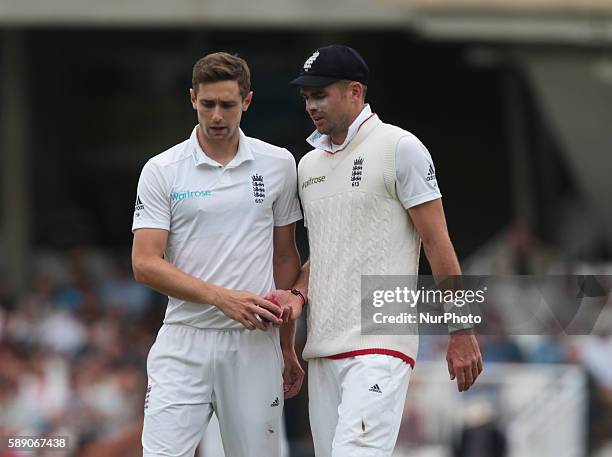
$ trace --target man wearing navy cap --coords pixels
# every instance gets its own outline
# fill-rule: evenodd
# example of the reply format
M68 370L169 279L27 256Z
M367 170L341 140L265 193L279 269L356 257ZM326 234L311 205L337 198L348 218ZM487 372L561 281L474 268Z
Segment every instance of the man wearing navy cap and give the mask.
M448 234L440 193L431 156L416 136L402 129L382 122L365 101L369 70L363 58L352 47L333 45L317 49L304 63L299 76L290 83L298 87L316 130L307 140L315 148L304 156L298 165L298 184L310 246L310 259L304 266L292 292L275 291L275 300L292 306L294 319L301 313L302 302L295 289L308 297L308 336L303 355L309 362L309 410L316 457L390 457L396 442L409 381L418 350L418 327L406 335L371 335L361 333L361 275L405 275L415 278L415 289L421 242L435 276L461 275L460 267ZM472 328L450 328L447 358L450 379L457 379L458 391L467 391L482 371L482 358Z

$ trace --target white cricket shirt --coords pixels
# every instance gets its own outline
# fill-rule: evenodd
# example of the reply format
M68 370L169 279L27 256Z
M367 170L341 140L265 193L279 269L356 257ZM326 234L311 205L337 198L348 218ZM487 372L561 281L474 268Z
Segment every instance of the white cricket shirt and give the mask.
M290 224L302 218L297 195L295 159L289 151L247 136L240 130L239 148L233 160L224 167L206 155L200 146L196 136L196 126L189 139L150 159L143 168L139 182L132 229L155 228L167 230L169 234L165 258L182 271L199 279L230 289L250 291L257 294L264 294L275 288L273 276L273 228ZM169 297L164 324L180 323L201 328L229 329L243 328L242 324L227 317L214 305L193 303Z

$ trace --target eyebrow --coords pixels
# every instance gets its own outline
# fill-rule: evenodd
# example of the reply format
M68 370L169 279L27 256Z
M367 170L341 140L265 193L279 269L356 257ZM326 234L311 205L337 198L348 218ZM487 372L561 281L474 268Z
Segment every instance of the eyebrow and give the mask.
M311 96L322 95L326 93L324 90L316 90L309 93L302 91L300 91L300 95L303 96L309 95Z
M206 103L217 103L217 99L209 99L203 98L199 100L201 101L199 102ZM227 104L236 103L236 101L234 100L219 100L219 103L222 104Z

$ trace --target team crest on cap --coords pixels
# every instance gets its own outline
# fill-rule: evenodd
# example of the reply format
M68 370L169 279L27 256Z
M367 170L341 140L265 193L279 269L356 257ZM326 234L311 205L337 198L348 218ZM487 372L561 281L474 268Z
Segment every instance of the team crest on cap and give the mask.
M305 72L308 72L311 68L314 62L315 62L319 55L319 51L317 49L305 62L303 68Z

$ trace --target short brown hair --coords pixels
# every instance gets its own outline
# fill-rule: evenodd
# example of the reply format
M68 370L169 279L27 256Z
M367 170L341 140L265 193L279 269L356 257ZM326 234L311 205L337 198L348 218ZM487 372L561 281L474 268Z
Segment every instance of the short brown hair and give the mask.
M233 80L237 82L243 99L247 96L250 90L250 70L245 60L235 55L224 52L216 52L205 56L197 61L193 67L192 80L192 87L196 92L200 83L209 83L221 81Z

